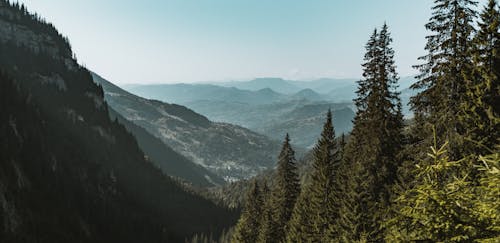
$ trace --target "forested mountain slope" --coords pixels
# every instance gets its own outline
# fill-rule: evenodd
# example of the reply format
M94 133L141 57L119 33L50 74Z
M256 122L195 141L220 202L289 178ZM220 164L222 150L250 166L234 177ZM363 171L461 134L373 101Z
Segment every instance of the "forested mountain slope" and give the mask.
M133 134L137 141L139 146L149 159L155 164L166 174L170 176L175 177L192 184L195 186L208 187L220 185L224 184L225 182L222 177L218 176L214 173L201 166L194 163L168 146L159 139L151 134L143 128L126 119L111 108L108 109L112 120L117 119L119 123L123 125L129 132Z
M27 12L25 8L0 0L0 84L0 151L0 242L181 242L192 234L200 232L221 232L223 228L234 223L235 213L220 207L201 197L186 191L145 158L133 136L117 121L111 121L102 89L93 82L90 73L73 59L69 43L53 27Z
M97 75L93 74L93 79L103 87L105 94L105 99L114 110L133 123L143 128L160 139L166 144L192 161L229 181L250 177L262 171L273 167L279 148L279 142L273 140L242 127L226 123L212 122L205 117L181 105L170 104L155 100L149 100L132 94L116 86Z

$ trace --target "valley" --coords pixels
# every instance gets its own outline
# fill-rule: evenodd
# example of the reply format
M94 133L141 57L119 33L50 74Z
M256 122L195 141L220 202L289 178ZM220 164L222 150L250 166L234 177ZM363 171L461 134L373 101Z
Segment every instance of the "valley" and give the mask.
M72 242L91 243L182 242L186 243L351 242L500 242L500 8L496 0L479 1L437 0L432 3L389 0L393 3L314 2L286 1L149 1L55 1L0 0L0 243L33 243ZM406 57L414 55L415 35L426 41L426 54L415 59L421 64L410 65ZM428 23L418 25L432 34L425 36L411 21L424 16L415 8L431 9ZM394 6L416 10L402 17ZM372 33L359 26L376 22ZM390 27L381 17L393 21Z
M356 79L330 79L326 78L308 81L295 81L276 78L260 78L249 81L218 82L186 84L182 83L177 84L131 85L123 85L124 89L139 96L183 105L202 115L214 121L238 125L267 136L272 139L279 140L289 133L293 144L301 148L309 149L313 147L320 133L326 111L332 108L335 127L338 134L348 134L352 128L352 123L355 113L355 107L352 101L356 96ZM414 77L405 77L400 80L398 90L401 94L404 114L409 119L412 115L408 106L409 98L417 92L408 88L414 81Z
M227 123L213 122L201 115L181 105L165 103L157 100L150 100L136 96L116 86L93 73L94 81L100 84L104 90L105 99L111 107L128 120L141 127L184 156L197 165L204 168L227 181L233 181L251 177L264 170L274 168L276 156L279 151L279 140L274 140L245 128ZM205 174L206 180L217 181L208 174Z

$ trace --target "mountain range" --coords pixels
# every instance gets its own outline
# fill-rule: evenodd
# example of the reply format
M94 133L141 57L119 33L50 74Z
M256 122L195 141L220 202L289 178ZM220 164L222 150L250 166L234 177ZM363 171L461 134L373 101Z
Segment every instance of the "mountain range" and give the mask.
M333 102L351 102L356 96L355 92L357 89L357 79L346 79L324 78L307 81L287 80L279 78L259 78L248 81L214 82L209 84L227 87L231 87L244 90L255 91L268 88L278 93L284 94L289 96L300 95L299 93L315 91L314 96L323 100ZM415 82L414 76L404 76L399 79L398 84L399 86L397 90L403 93L410 93L413 91L408 88ZM402 100L403 107L407 105L406 101Z
M206 115L211 119L217 121L222 121L240 125L248 128L261 134L265 134L274 139L280 139L288 132L294 145L304 148L310 148L315 144L321 130L326 112L331 108L334 114L334 123L339 135L342 133L348 133L352 128L352 120L354 116L350 103L335 103L316 101L310 101L305 99L261 105L253 105L242 103L219 101L203 100L186 103L185 105L191 108L195 111Z
M284 94L291 95L305 89L310 89L318 93L325 94L333 90L338 88L355 84L356 79L340 79L324 78L307 81L287 80L280 78L258 78L248 81L241 81L219 82L212 82L211 84L227 87L232 87L244 90L256 91L261 89L268 88L280 93Z
M182 104L214 121L235 124L267 136L275 140L281 140L288 132L294 145L304 148L311 148L315 143L323 123L323 118L329 108L334 112L334 123L339 133L348 133L352 127L352 120L354 116L353 106L350 102L334 103L325 95L320 94L310 88L301 89L294 84L304 85L304 82L293 82L280 79L257 79L247 82L240 82L242 87L251 87L255 90L244 90L234 87L219 86L214 84L169 84L124 86L128 91L143 97ZM282 87L291 88L296 87L297 92L290 94L278 93L269 87L278 88ZM319 80L315 87L327 84L328 80ZM270 80L270 85L266 87L266 82ZM235 82L225 84L240 84ZM349 81L342 81L343 85Z
M315 101L350 102L355 95L356 84L354 79L320 79L312 81L296 81L284 80L280 78L260 78L248 81L234 82L193 83L193 84L180 83L176 84L130 84L121 86L126 90L139 96L180 104L184 104L188 102L202 100L208 100L245 103L255 105L267 104L304 99Z
M288 131L292 139L292 143L300 147L309 148L313 146L317 138L316 131L320 130L322 123L321 118L330 107L334 112L334 124L339 134L350 132L355 111L352 101L356 96L357 84L355 79L332 79L326 78L309 81L300 81L286 80L279 78L259 78L248 81L216 82L207 83L181 84L127 85L123 86L126 90L143 97L182 104L205 116L214 121L236 124L270 137L274 139L281 139ZM402 77L399 81L398 90L401 94L403 113L407 118L411 118L412 114L409 109L409 98L417 93L408 87L414 82L414 77ZM303 113L306 108L314 112Z
M275 165L276 157L279 152L280 143L248 129L227 123L213 122L201 115L181 105L165 103L157 100L149 100L132 94L116 86L97 75L93 74L94 81L100 84L103 88L106 102L118 113L126 119L145 130L159 139L164 143L190 160L214 174L228 181L238 180L256 175L263 170L271 168ZM204 177L217 184L216 178L211 177L207 172Z
M275 102L284 99L285 96L268 88L264 88L256 91L243 90L232 87L226 87L209 84L160 84L158 85L133 85L125 86L122 88L139 96L171 103L182 104L195 100L213 100L235 102L240 102L252 104L263 104Z
M225 83L224 85L240 84L239 88L221 86L213 84L169 84L124 86L129 92L152 99L157 99L167 102L175 102L186 106L198 113L202 114L214 121L239 125L269 137L275 140L281 140L288 132L294 145L304 148L309 148L314 145L323 123L323 118L329 108L334 111L334 123L339 133L348 133L352 127L352 120L354 116L353 105L349 102L332 102L327 94L321 94L310 88L301 89L298 85L305 86L306 82L294 81L287 81L280 79L257 79L247 82L239 82ZM311 87L321 87L335 81L323 79L314 82ZM269 87L278 88L283 87L290 91L299 91L289 94L281 93L274 91ZM337 81L338 85L345 85L353 80ZM245 87L253 90L240 90ZM350 93L346 93L350 99ZM266 86L268 80L270 85Z

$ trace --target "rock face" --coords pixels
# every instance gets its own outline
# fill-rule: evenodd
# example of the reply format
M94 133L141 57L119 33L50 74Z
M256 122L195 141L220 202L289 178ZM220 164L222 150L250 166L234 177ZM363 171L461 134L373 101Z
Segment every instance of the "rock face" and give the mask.
M205 117L183 106L145 99L129 93L116 86L93 73L94 81L102 85L105 92L105 99L110 106L128 120L143 128L192 161L223 177L227 182L251 177L266 169L272 168L275 164L276 158L279 152L280 143L242 127L226 123L212 122Z

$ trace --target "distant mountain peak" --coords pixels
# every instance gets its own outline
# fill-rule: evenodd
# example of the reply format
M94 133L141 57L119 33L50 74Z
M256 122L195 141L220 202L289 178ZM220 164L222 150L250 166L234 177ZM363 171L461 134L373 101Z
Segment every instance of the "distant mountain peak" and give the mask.
M279 93L270 88L266 87L267 88L263 88L257 91L257 92L261 93L272 94L277 94Z
M265 88L269 88L278 93L287 94L291 94L296 92L300 90L300 88L293 84L289 81L281 78L275 77L261 77L248 81L236 81L224 83L220 83L218 84L227 87L234 87L243 90L257 91Z
M324 99L322 95L313 90L309 88L306 88L299 91L293 95L292 96L291 98L294 99L304 99L312 101L317 101L322 100Z
M296 93L297 94L316 94L320 95L319 94L310 88L307 88L303 89Z

